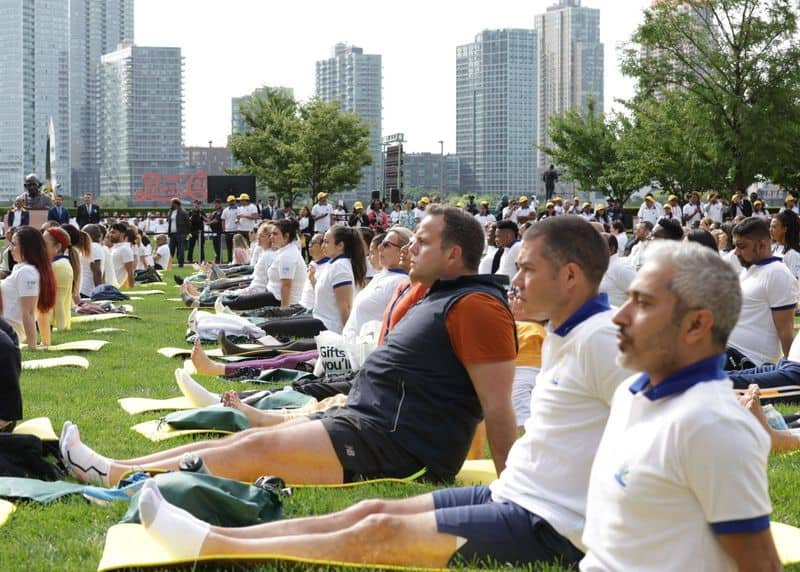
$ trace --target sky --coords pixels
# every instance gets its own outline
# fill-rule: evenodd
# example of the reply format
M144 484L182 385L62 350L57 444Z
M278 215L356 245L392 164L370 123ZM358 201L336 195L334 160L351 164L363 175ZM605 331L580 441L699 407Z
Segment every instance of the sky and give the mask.
M296 98L303 102L314 95L315 61L330 57L334 44L342 42L362 47L365 53L381 53L383 66L383 135L404 132L407 152L439 152L443 140L445 153L455 153L455 47L472 42L483 29L533 28L533 16L543 12L557 0L461 0L457 2L410 0L395 3L364 0L297 0L276 2L259 0L135 0L135 43L142 46L181 47L184 58L184 144L225 146L230 130L230 98L245 95L262 85L292 87ZM605 109L610 110L615 99L633 95L634 83L619 72L620 49L643 19L643 11L652 0L584 0L582 5L601 9L601 38L605 46Z

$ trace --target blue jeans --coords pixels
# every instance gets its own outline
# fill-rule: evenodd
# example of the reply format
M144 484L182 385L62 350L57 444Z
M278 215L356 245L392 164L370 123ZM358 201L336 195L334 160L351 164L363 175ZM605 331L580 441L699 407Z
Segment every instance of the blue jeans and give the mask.
M759 387L766 388L778 387L790 385L800 385L800 363L783 359L780 359L777 364L773 365L769 364L749 369L737 371L727 371L728 375L733 382L735 389L746 389L751 384L757 384Z

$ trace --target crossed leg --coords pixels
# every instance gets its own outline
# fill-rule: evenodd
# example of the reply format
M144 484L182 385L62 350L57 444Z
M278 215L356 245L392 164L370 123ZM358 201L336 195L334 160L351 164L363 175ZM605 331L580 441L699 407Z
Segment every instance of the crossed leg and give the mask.
M287 482L299 484L337 484L343 482L343 471L328 434L321 421L300 421L296 423L286 423L275 429L251 429L220 440L187 445L147 456L119 461L103 457L81 442L77 427L67 423L62 433L61 446L62 453L77 478L85 482L93 481L108 485L115 485L124 474L133 468L157 468L177 471L183 453L193 452L202 456L205 466L215 475L253 483L260 475L278 475Z

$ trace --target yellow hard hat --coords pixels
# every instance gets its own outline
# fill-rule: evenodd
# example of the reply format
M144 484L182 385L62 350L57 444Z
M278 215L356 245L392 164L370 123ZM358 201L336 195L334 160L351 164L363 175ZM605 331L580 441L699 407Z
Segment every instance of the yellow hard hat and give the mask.
M362 202L358 201L356 201L353 206L354 209L363 209L363 205Z
M428 204L430 203L430 199L427 197L422 197L419 201L419 203L424 204Z
M227 195L226 202L236 201L236 197L233 195L229 195L228 197Z
M522 203L527 203L528 201L528 197L526 196L522 196L519 198L519 202Z
M249 201L250 199L249 195L245 193L243 193L239 196L239 200L242 201Z
M317 196L317 200L327 199L328 194L324 192L320 192Z

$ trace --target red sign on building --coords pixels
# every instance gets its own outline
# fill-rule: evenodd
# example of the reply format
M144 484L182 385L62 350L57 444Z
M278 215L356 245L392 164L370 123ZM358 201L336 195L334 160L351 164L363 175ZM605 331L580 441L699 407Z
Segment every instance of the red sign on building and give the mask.
M159 173L147 173L142 176L142 182L143 188L136 188L134 192L133 204L169 204L173 198L177 197L183 201L190 201L199 200L205 203L207 196L207 172L203 171L177 175L163 175Z

